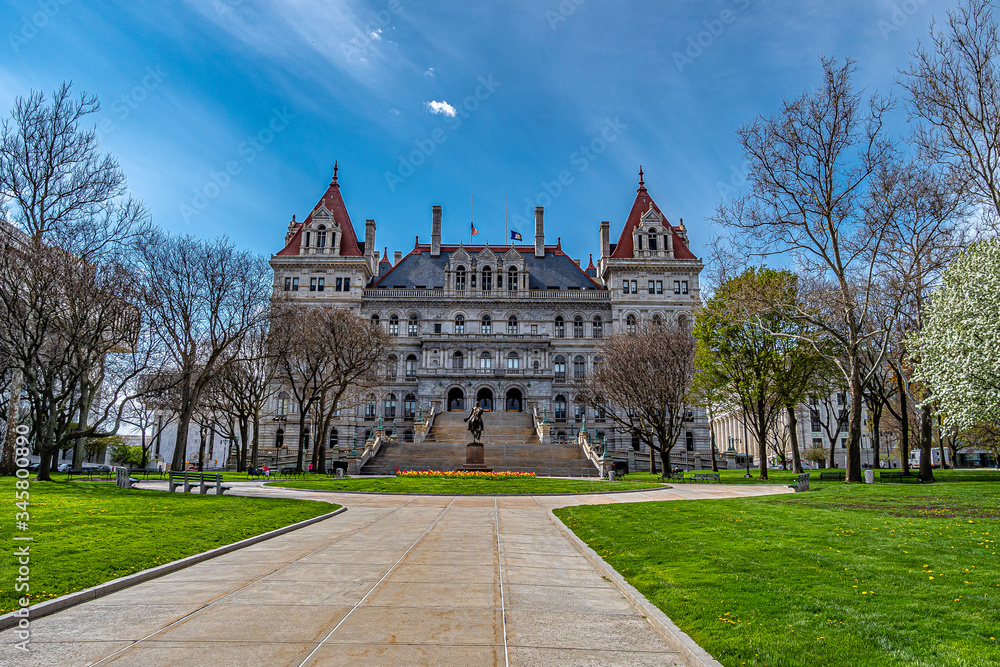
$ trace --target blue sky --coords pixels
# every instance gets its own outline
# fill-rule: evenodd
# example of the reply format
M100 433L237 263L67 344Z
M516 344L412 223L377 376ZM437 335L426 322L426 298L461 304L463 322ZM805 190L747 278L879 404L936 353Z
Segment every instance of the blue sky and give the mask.
M102 133L102 147L120 158L134 194L146 202L158 226L206 237L226 234L242 247L267 254L279 251L292 213L303 219L322 194L338 159L343 193L361 239L366 218L377 219L379 249L409 251L416 235L429 242L432 204L444 206L444 241L469 240L470 199L474 196L478 241L504 242L505 198L509 197L511 225L529 242L534 230L523 216L537 204L546 205L546 237L586 263L589 252L597 255L599 221L609 219L616 238L634 199L639 164L643 164L650 193L673 224L683 217L699 257L714 232L707 220L727 185L739 186L741 157L734 132L742 123L819 83L819 56L855 57L860 87L894 93L893 80L935 15L941 19L953 0L770 0L671 0L667 2L612 0L513 0L470 2L415 0L135 0L2 0L0 6L0 104L6 117L14 98L36 88L49 92L65 79L102 100L103 109L93 120ZM903 111L894 118L896 132L907 131Z

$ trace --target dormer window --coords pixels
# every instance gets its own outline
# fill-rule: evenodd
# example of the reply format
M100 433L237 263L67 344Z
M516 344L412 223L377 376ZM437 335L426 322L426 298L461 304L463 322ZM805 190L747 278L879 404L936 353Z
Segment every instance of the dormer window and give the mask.
M509 291L517 291L518 287L518 282L517 271L515 267L511 267L508 271L507 287Z
M325 226L320 226L317 231L316 236L316 248L325 248L326 244L327 233Z
M305 234L305 238L304 247L308 248L310 245L311 238L311 234L310 232L306 232Z
M482 270L482 291L492 291L492 269L489 267L484 267Z
M455 289L459 291L464 291L466 288L466 269L463 267L459 267L456 271L455 278Z
M648 249L651 251L657 251L657 236L655 228L650 228L648 234Z

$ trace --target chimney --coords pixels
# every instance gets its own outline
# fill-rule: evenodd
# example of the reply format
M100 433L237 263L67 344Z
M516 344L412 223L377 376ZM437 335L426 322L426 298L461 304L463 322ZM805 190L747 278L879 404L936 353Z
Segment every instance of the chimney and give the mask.
M403 255L402 252L398 250L394 252L394 263L393 261L394 266L399 264L401 260Z
M535 258L544 258L545 253L544 226L544 208L539 206L535 208Z
M439 204L432 207L432 224L431 247L431 257L439 257L441 250L441 235L442 213L442 208Z
M374 219L367 219L366 222L365 245L365 256L370 258L375 256L375 238L376 224Z
M610 257L610 221L602 221L600 225L600 259L603 260Z

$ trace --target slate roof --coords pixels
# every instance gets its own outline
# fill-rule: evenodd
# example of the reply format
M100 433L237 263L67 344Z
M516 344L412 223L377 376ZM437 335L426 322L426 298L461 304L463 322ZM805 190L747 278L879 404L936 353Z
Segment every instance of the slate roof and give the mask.
M333 178L327 190L314 207L304 222L297 223L293 235L284 249L277 253L279 256L298 255L301 247L303 228L311 223L313 214L323 205L332 213L334 222L341 226L341 256L363 256L363 247L359 242L340 190L336 165Z
M529 290L557 289L562 290L578 289L585 290L605 289L590 277L558 246L546 246L544 258L535 258L534 246L514 246L515 250L522 254L529 277ZM422 244L417 246L390 271L375 282L373 286L381 288L402 288L411 289L419 287L430 289L444 286L445 270L452 254L460 249L458 245L442 245L440 257L431 257L431 246ZM486 246L462 246L469 255L475 257L484 250ZM490 250L498 256L508 251L511 246L491 246Z

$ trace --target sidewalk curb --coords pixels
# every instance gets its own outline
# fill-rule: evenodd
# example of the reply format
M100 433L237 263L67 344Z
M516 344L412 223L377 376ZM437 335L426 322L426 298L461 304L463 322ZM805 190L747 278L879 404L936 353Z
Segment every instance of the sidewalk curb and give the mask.
M348 510L345 506L338 510L264 533L252 537L129 575L108 581L95 586L28 607L28 620L31 621L139 584L186 568L211 559L264 541L336 516ZM17 616L18 612L11 612L0 616L0 631L15 627L23 616Z
M642 610L650 624L676 648L690 667L724 667L721 663L714 658L676 625L671 619L658 608L647 600L641 593L625 580L623 576L608 564L592 549L561 521L554 514L552 510L548 510L548 516L577 547L597 569L603 573L630 602Z

